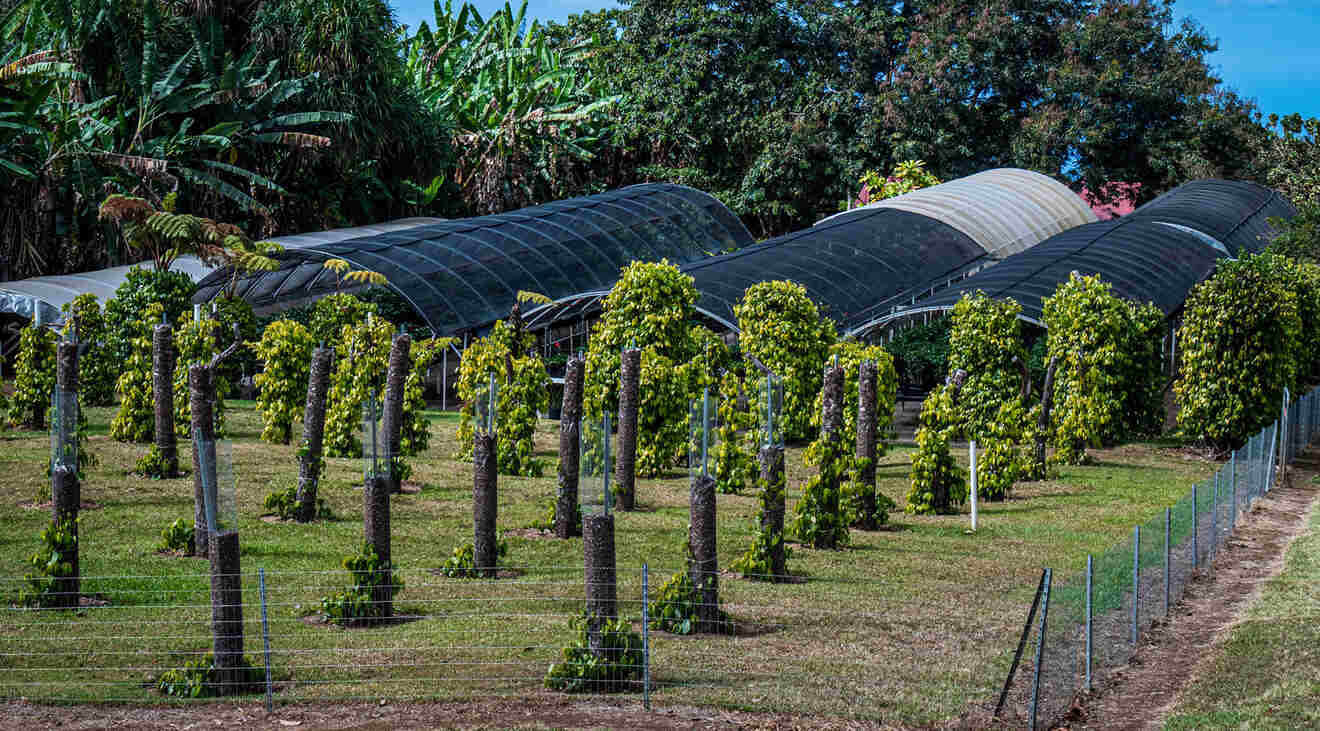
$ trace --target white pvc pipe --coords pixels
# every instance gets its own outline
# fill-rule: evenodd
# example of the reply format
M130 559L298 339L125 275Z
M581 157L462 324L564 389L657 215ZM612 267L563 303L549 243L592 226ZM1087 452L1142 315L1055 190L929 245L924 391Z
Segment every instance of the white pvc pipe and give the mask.
M971 525L971 531L976 532L978 524L978 493L977 470L977 446L975 440L971 440L969 444L970 472Z

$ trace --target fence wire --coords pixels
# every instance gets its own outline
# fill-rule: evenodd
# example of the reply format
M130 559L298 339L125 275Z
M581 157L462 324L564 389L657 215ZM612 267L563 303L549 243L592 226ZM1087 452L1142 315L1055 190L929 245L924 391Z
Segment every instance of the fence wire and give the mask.
M1134 528L1128 539L1088 559L1090 573L1053 577L1045 623L1034 625L1018 676L1008 679L1010 695L1001 718L1034 728L1049 727L1066 716L1078 693L1103 682L1113 671L1129 662L1149 630L1167 617L1197 573L1213 571L1214 560L1257 500L1276 487L1280 475L1317 436L1320 426L1320 390L1293 401L1286 400L1279 419L1248 439L1209 479L1197 484L1167 510Z

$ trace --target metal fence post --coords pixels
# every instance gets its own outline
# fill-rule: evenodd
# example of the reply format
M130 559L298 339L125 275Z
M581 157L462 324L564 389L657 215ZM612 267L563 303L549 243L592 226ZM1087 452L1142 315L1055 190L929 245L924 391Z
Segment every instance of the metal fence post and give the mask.
M1164 596L1164 614L1167 619L1169 614L1170 596L1170 553L1171 521L1171 508L1166 507L1165 514L1165 526L1163 568Z
M1229 529L1230 533L1235 530L1236 524L1238 507L1237 496L1237 477L1236 456L1239 450L1234 450L1231 454L1231 463L1232 477L1231 481L1232 505L1230 517L1230 524Z
M1046 639L1047 619L1049 605L1052 570L1045 568L1044 586L1034 673L1033 685L1030 702L1030 731L1036 731L1037 725L1037 713L1040 685L1041 667L1043 660Z
M1131 642L1135 649L1138 638L1140 595L1139 589L1140 583L1140 546L1141 542L1140 525L1136 525L1134 529L1133 540L1134 540L1132 574L1132 609Z
M642 615L643 637L643 689L644 709L650 711L650 706L649 688L650 684L650 660L648 603L649 599L648 578L648 565L644 563L642 569Z
M1192 536L1193 558L1192 564L1193 572L1199 565L1199 550L1198 531L1199 527L1198 506L1199 499L1198 492L1198 484L1194 483L1192 487Z
M258 576L259 580L259 593L261 605L261 616L264 651L266 698L266 709L269 714L273 709L273 695L270 650L270 641L264 572L264 568L259 568Z
M1085 673L1086 689L1092 689L1093 638L1093 607L1092 603L1093 595L1093 556L1088 554L1086 567L1085 582Z
M1209 551L1212 562L1218 551L1218 522L1217 518L1220 477L1221 473L1216 472L1212 496L1212 504L1211 525L1212 529L1211 540ZM1213 569L1213 562L1211 566Z

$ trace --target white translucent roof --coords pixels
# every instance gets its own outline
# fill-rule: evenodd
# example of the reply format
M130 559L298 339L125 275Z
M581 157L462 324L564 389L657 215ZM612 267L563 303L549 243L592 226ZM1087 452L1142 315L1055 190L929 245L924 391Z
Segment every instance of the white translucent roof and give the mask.
M862 208L887 208L901 210L935 219L956 228L977 243L993 258L1000 259L1027 249L1055 234L1097 220L1095 213L1081 198L1061 183L1043 174L1021 169L1001 168L982 172L867 205Z

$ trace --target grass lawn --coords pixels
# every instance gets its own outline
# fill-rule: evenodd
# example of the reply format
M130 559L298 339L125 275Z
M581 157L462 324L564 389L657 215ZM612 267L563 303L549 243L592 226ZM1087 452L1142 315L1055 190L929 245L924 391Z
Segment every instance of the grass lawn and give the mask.
M1312 510L1306 533L1297 538L1286 555L1283 573L1266 583L1259 599L1230 634L1217 661L1186 691L1179 705L1166 721L1166 729L1221 728L1244 729L1289 729L1320 727L1320 626L1316 621L1320 608L1320 510Z
M724 574L719 588L740 632L726 637L651 635L654 702L877 718L926 724L992 701L1003 680L1042 565L1066 574L1082 568L1087 552L1103 552L1211 472L1212 464L1156 445L1131 445L1098 453L1098 465L1064 469L1056 480L1019 485L1010 502L982 505L981 532L969 536L967 516L917 517L895 513L889 531L853 532L851 548L835 552L794 548L788 566L801 580L772 586ZM434 573L457 545L472 539L472 465L452 461L456 420L452 414L433 414L431 449L410 463L421 490L392 500L393 554L407 584L395 606L421 619L372 629L343 629L315 621L320 599L346 585L340 561L362 543L360 461L330 458L321 491L337 518L307 525L260 520L264 495L297 479L295 447L260 443L260 419L250 402L230 401L228 414L238 486L248 657L261 661L261 629L256 571L265 569L277 699L432 697L543 693L541 677L573 635L568 625L582 604L582 540L558 541L525 529L545 514L553 493L557 422L539 424L537 448L547 462L544 478L499 478L499 523L508 533L510 577L492 581L449 579ZM156 553L162 527L192 513L192 477L156 482L126 474L146 446L115 443L106 436L111 410L93 408L91 446L101 461L84 482L81 535L83 576L84 590L109 602L79 613L26 611L10 607L49 513L23 505L49 490L43 473L50 446L45 434L0 433L0 578L0 695L33 699L162 701L146 681L210 648L207 563ZM665 479L639 481L640 511L616 517L620 613L640 617L641 566L649 564L651 592L684 564L688 480L677 470ZM719 496L719 561L725 568L748 546L756 496ZM897 448L880 460L880 489L901 506L907 493L909 449ZM808 475L799 447L788 454L790 512Z

